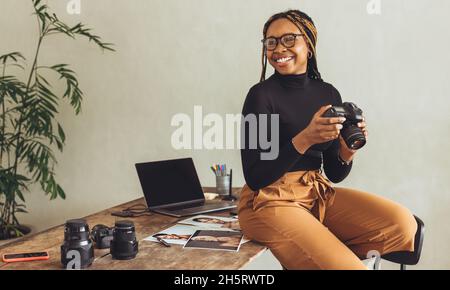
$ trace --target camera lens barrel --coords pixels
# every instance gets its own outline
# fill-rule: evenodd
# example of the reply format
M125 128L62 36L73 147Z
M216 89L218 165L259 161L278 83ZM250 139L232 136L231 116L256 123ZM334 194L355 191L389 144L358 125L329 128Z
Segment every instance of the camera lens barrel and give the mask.
M341 132L343 138L348 148L352 149L353 150L357 150L363 147L366 143L366 139L364 134L360 128L354 125L344 128Z
M348 148L355 150L362 148L366 143L366 139L364 134L362 130L357 126L358 122L362 121L363 117L362 115L363 111L354 104L355 103L346 102L339 106L334 106L328 109L322 116L327 118L334 117L344 117L347 119L343 124L344 128L341 130L341 134Z
M126 220L122 220L120 221L116 221L115 226L113 232L113 238L111 242L110 251L112 258L118 260L127 260L135 258L138 252L138 242L136 238L134 222Z
M61 262L65 269L70 262L70 268L85 268L89 267L92 263L94 259L94 249L92 241L90 235L89 227L85 220L81 219L76 219L72 220L68 220L65 225L64 236L64 241L61 247Z

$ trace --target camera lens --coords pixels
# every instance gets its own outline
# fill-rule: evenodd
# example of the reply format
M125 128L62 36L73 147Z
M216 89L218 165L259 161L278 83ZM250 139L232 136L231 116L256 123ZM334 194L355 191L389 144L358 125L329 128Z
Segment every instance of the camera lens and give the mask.
M64 238L64 242L61 246L61 262L64 268L68 268L68 264L70 263L69 268L74 269L81 268L85 268L91 265L94 259L94 250L92 241L90 237L89 227L85 220L81 219L75 219L73 220L68 220L65 225Z
M136 238L135 231L134 223L131 221L124 220L122 221L116 221L114 230L113 231L113 238L111 242L110 251L113 259L120 260L127 260L135 258L138 252L138 242Z
M366 143L366 139L363 132L359 127L353 125L346 128L341 131L342 136L345 141L348 148L355 150L357 150L363 147Z

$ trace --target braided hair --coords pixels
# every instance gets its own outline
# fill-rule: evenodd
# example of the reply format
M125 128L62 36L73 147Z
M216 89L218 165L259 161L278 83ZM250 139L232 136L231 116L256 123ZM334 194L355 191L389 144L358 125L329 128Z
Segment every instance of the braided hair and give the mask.
M275 14L265 23L263 31L263 37L266 38L267 31L269 27L275 20L282 19L286 19L290 21L299 28L299 29L304 36L308 46L312 54L311 58L308 58L307 67L307 74L309 78L313 79L322 80L321 75L317 67L316 51L317 35L317 31L313 21L307 14L298 10L288 10L288 11ZM262 70L261 75L260 82L264 81L265 79L267 64L267 59L266 50L263 44L262 55Z

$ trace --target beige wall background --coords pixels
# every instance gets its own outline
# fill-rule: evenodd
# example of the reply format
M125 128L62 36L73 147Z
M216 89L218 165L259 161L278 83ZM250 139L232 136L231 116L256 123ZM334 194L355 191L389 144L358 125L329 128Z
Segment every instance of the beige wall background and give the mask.
M235 185L244 185L239 150L174 150L169 140L174 129L169 123L175 113L193 114L193 105L201 105L205 113L240 113L248 89L259 80L260 68L260 44L262 25L271 14L291 8L303 9L315 20L319 33L318 58L320 70L325 80L335 85L345 100L354 102L364 109L370 132L369 144L358 154L351 174L340 186L358 188L390 198L407 206L426 222L426 235L422 260L418 268L450 268L450 227L449 218L450 140L449 93L450 57L449 17L450 2L445 0L381 0L381 15L369 15L365 7L370 0L310 0L306 1L256 0L147 0L115 1L111 0L81 1L81 15L71 15L66 12L67 0L49 0L48 5L65 21L72 24L81 21L94 28L105 40L115 43L117 52L104 54L86 41L71 41L58 37L48 38L42 49L41 64L70 63L77 73L86 96L81 116L76 117L67 105L62 106L59 117L66 131L67 143L63 154L59 156L58 177L67 194L67 200L50 201L36 187L26 196L29 214L21 216L21 221L33 225L39 230L63 223L66 219L80 217L143 196L133 164L138 162L192 156L203 185L214 185L214 177L209 168L212 163L225 163L234 170ZM0 54L19 50L31 60L36 44L37 28L30 0L0 0Z

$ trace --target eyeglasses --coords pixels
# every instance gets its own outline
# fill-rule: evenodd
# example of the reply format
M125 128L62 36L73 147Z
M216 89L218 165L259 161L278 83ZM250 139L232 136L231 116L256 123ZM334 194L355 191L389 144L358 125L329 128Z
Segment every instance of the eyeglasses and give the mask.
M279 41L280 41L283 46L287 48L291 48L291 47L295 46L296 38L300 36L303 36L303 34L298 34L288 33L290 34L285 34L278 38L274 37L264 38L266 39L261 40L264 46L267 50L271 51L275 50L278 45Z

